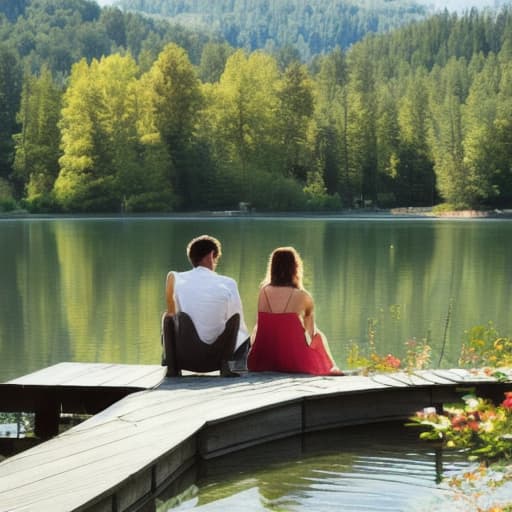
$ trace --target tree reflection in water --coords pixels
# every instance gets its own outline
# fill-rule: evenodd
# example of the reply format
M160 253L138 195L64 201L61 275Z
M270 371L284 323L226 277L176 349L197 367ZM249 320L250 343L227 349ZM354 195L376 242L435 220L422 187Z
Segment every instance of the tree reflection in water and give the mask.
M157 511L197 509L212 511L238 510L251 511L339 511L341 506L343 511L399 511L442 510L444 506L454 508L452 492L439 484L441 474L447 476L468 467L464 455L452 452L444 453L432 445L419 440L417 430L405 428L401 423L387 423L346 428L309 434L270 443L201 463L188 474L179 487L175 486L156 500Z

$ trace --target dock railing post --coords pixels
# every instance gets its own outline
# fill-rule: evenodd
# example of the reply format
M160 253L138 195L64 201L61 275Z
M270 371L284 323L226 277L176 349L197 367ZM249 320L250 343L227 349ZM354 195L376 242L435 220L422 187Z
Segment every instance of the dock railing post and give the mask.
M35 411L34 432L37 437L41 439L49 439L59 433L60 412L61 406L57 396L53 395L49 396L37 406Z

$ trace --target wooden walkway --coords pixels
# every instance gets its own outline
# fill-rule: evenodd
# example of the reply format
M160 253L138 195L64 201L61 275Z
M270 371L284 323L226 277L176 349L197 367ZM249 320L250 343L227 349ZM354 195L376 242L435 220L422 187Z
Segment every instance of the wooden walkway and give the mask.
M37 436L44 439L58 434L59 413L72 413L95 414L129 394L138 391L154 387L162 381L166 370L160 366L150 365L106 364L96 363L74 363L64 362L32 373L0 385L0 412L32 412L36 413L35 430Z
M154 388L132 393L83 423L44 443L4 461L0 466L0 511L136 511L146 506L151 510L155 493L167 486L200 457L209 458L256 444L305 432L341 426L404 418L425 407L455 400L473 388L481 395L502 399L504 391L512 387L489 378L478 378L463 370L438 370L370 376L322 377L276 374L249 374L237 379L223 379L216 376L186 376L182 378L165 379Z

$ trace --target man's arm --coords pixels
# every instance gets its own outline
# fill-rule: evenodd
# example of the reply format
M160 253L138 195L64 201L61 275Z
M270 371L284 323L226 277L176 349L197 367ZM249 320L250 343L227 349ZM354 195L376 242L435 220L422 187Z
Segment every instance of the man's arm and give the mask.
M167 314L172 315L176 314L176 307L174 297L174 291L175 277L172 271L167 274L166 285L166 296L167 310Z

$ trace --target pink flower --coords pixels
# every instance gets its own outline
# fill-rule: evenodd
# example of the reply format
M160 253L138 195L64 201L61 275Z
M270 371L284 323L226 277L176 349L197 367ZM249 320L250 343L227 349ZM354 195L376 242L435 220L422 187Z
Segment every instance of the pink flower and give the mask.
M400 367L401 363L400 359L397 358L391 354L389 354L385 357L385 361L387 365L391 367L396 369Z
M470 429L474 431L478 431L479 429L479 423L476 421L469 421L467 425Z
M506 392L505 395L506 398L505 399L502 403L501 405L506 408L508 409L512 409L512 392Z
M451 424L453 429L456 430L461 430L465 427L467 423L467 419L465 416L461 415L457 415L451 418Z

